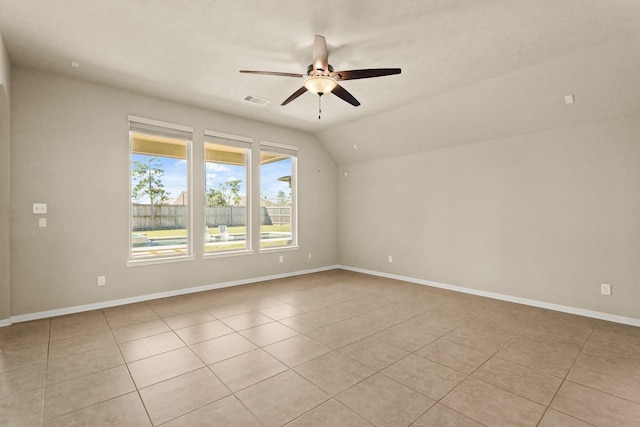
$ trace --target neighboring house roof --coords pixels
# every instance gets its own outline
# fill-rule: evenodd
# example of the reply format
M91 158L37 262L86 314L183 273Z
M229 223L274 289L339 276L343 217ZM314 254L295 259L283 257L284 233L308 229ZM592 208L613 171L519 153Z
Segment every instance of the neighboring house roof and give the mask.
M188 203L188 198L187 191L182 191L180 194L173 199L168 201L167 204L172 205L187 205Z

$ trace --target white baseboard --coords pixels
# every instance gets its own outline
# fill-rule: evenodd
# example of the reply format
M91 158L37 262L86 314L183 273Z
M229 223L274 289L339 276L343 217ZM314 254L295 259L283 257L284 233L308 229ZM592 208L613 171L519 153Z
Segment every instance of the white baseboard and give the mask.
M83 312L134 303L169 297L194 293L211 290L254 283L264 281L272 280L331 270L339 268L336 264L319 268L272 275L219 283L170 291L156 293L114 300L75 306L20 315L12 316L8 319L0 319L0 327L7 326L16 323Z
M337 269L341 269L428 286L510 302L603 320L640 327L640 319L633 318L567 306L535 300L479 290L393 274L343 265L332 265L319 268L239 280L157 293L64 308L14 316L7 319L0 319L0 327L8 326L14 323L22 322L76 313L175 296L271 280Z
M469 294L536 307L588 317L623 324L640 327L640 319L622 316L551 303L535 300L479 290L453 285L444 284L436 282L370 270L342 265L337 267L345 270L393 279L434 287Z

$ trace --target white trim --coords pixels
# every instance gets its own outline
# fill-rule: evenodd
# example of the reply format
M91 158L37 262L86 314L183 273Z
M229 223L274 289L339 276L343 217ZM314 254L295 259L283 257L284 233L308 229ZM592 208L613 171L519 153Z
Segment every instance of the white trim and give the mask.
M329 266L292 272L232 281L196 287L181 289L126 298L64 308L13 316L8 319L0 320L0 325L5 326L15 323L23 322L58 316L71 314L123 305L176 296L223 288L260 282L308 274L337 269L340 266L334 265Z
M216 252L205 252L202 257L202 259L212 259L228 257L247 255L255 254L253 250L243 249L238 250L231 250Z
M246 153L245 169L246 189L245 199L246 203L245 210L246 210L245 225L245 233L246 251L254 253L254 248L252 236L254 232L254 228L252 219L254 215L260 216L260 206L258 202L257 215L255 214L255 205L253 200L254 188L254 184L253 177L254 173L253 166L253 146L247 148ZM206 170L205 172L205 181L206 179ZM205 224L206 222L206 214L205 216ZM206 181L205 183L205 189L206 187Z
M263 146L268 147L279 148L298 152L298 147L296 146L289 145L280 143L272 142L264 140L260 140L260 145Z
M265 254L273 252L294 251L298 250L301 248L297 245L290 245L286 246L279 246L260 248L258 253Z
M217 253L210 253L206 252L206 242L204 242L203 247L204 254L202 258L205 259L248 254L253 254L252 238L251 238L253 229L251 220L253 213L252 195L253 191L252 170L253 139L236 135L226 134L221 132L205 130L204 132L205 136L204 140L205 158L204 162L205 172L205 197L206 199L207 188L206 177L207 173L206 168L208 163L216 163L207 161L206 156L207 144L215 144L239 148L244 150L245 154L245 175L246 187L245 198L246 202L245 209L245 248L237 250L228 250ZM226 141L213 141L207 140L207 136L224 138ZM208 227L206 223L206 201L205 203L205 212L204 225Z
M292 163L292 168L290 181L291 199L290 225L292 233L292 247L298 247L299 243L298 213L298 181L299 177L298 172L298 157L293 155L291 159Z
M292 240L290 245L274 247L274 248L269 247L265 248L259 247L259 251L262 252L284 248L297 249L299 245L298 226L298 156L297 147L264 141L260 141L260 152L264 151L272 153L277 153L287 155L291 160L291 172L289 185L291 190L290 223L292 236ZM259 182L259 188L261 188L261 182ZM260 179L263 177L260 172Z
M132 190L132 179L131 175L132 165L132 157L133 151L131 129L129 132L129 170L128 174L129 188L128 205L129 203L129 233L128 258L125 265L129 267L195 260L193 237L193 186L193 135L189 139L185 139L185 148L186 152L185 159L187 166L187 195L188 199L186 224L187 254L178 256L159 256L140 259L133 258L132 230L132 220L133 202L131 198ZM136 116L128 115L129 121L185 131L193 133L193 128L181 125L173 124L152 119L143 118Z
M241 141L249 143L253 143L253 138L236 135L215 131L208 130L204 129L204 135L207 136L217 137L234 140Z
M269 148L285 150L291 152L291 154L297 155L298 149L298 147L279 143L272 142L268 141L260 140L259 142L261 150L264 146L264 148Z
M193 133L195 128L189 126L166 122L158 120L131 115L127 116L128 121L133 122L145 124L154 126L163 127L176 130Z
M135 267L147 265L151 265L168 263L188 261L192 261L196 259L196 256L192 254L193 255L175 256L171 256L163 257L159 256L155 258L149 258L128 260L126 263L126 267Z
M193 192L194 187L193 172L194 168L193 155L193 138L187 142L187 184L187 192L188 202L186 219L187 233L187 247L188 255L195 258L194 245L194 191Z
M623 324L640 327L640 319L584 309L552 303L507 295L503 294L473 289L455 285L446 284L420 279L387 273L354 267L339 265L338 268L346 270L418 284L438 288L500 300L541 308L583 316Z

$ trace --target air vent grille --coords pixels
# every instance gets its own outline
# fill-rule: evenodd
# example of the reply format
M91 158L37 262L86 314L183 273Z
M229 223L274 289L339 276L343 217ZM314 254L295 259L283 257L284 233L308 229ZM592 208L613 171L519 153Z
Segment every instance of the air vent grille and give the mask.
M250 95L247 95L242 98L243 101L251 103L255 105L261 106L265 106L272 101L266 99Z

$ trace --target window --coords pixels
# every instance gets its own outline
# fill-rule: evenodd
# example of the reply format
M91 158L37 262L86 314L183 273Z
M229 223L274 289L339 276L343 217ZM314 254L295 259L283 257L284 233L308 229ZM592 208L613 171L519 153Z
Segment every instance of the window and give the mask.
M191 255L191 235L190 230L191 214L190 191L190 153L193 129L185 126L171 124L149 119L129 116L130 128L131 165L130 170L130 261L170 259L187 257Z
M246 236L251 236L250 227L250 195L249 190L251 181L250 177L251 139L224 134L211 131L205 131L204 155L205 163L205 228L204 233L205 255L218 254L233 251L249 250L251 239Z
M260 155L260 248L265 249L289 247L297 247L296 220L297 148L268 142L261 142Z

